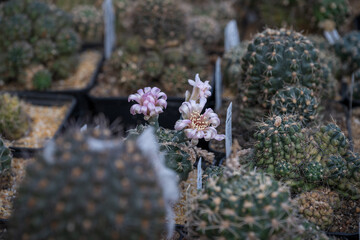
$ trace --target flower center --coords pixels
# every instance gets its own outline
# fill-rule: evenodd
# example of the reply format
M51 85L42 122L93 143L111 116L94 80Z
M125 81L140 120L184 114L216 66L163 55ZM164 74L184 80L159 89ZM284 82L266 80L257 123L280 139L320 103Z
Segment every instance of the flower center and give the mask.
M191 113L190 118L191 124L191 128L195 128L199 130L205 130L209 125L209 123L207 119L197 111L195 111Z

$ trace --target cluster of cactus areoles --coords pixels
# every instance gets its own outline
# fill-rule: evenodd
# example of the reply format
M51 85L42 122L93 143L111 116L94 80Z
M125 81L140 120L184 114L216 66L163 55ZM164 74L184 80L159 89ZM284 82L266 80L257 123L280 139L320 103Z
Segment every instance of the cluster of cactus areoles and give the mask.
M26 179L21 186L15 204L15 211L12 213L10 235L13 239L21 239L25 238L36 239L64 238L71 239L159 239L167 234L166 219L168 210L162 180L174 187L166 176L173 178L175 174L171 172L159 173L163 168L159 159L150 159L160 157L159 153L146 153L145 140L155 141L155 138L150 136L148 132L136 139L129 139L124 142L120 139L111 139L109 135L110 131L100 128L81 132L80 130L70 131L48 144L43 153L27 169Z

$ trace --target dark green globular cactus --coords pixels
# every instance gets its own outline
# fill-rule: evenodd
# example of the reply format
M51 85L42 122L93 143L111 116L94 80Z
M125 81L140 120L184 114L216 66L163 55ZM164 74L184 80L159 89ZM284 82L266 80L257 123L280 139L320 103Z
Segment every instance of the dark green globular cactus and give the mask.
M78 64L78 58L74 58L78 53L81 44L79 37L72 27L72 19L70 15L56 7L40 1L34 1L13 0L0 3L0 58L4 66L5 64L6 71L0 70L0 77L3 82L9 83L13 82L22 83L25 88L32 85L31 83L23 84L23 80L27 81L32 79L31 71L28 70L34 65L42 65L50 71L55 80L66 77L73 73ZM77 59L76 61L70 61L71 67L67 67L60 71L58 67L58 59ZM66 74L58 74L61 72Z
M35 2L29 2L27 5L26 9L26 13L30 19L34 21L42 16L48 15L51 11L50 6L45 3L41 2L33 1Z
M176 1L172 0L145 0L136 2L133 13L133 28L136 34L142 37L144 44L150 47L171 46L180 44L184 38L185 34L184 27L185 26L184 19L185 14Z
M306 230L305 221L296 218L290 209L292 209L289 191L281 183L262 173L256 172L240 172L240 173L229 177L223 176L220 177L214 176L208 178L203 189L194 200L188 213L188 219L187 228L192 237L203 239L328 239L325 237L320 237L320 233L310 228Z
M314 10L314 17L316 18L316 22L321 25L324 21L330 21L334 23L334 27L341 27L344 22L345 22L346 18L350 16L350 6L348 0L316 0L318 1L315 1L313 12ZM331 29L326 29L329 30Z
M317 145L322 151L319 154L323 156L337 155L338 153L341 157L345 155L349 149L349 143L347 138L345 135L337 125L333 123L332 123L325 125L321 126L319 130L313 135L314 141Z
M334 47L335 49L336 54L340 57L341 60L343 65L343 69L344 73L349 74L349 75L360 68L360 31L354 31L347 33L342 39L335 43Z
M42 69L44 70L39 70L39 71L35 73L32 80L34 88L41 91L48 89L51 87L52 80L52 76L50 71L46 69Z
M241 95L242 93L241 101L251 106L258 105L266 108L270 108L270 100L275 93L279 90L290 85L304 86L312 90L317 94L321 90L322 76L321 65L319 59L319 55L318 51L313 45L310 40L305 37L301 34L292 30L283 29L277 30L271 29L267 29L256 35L252 42L249 44L247 52L242 60Z
M79 50L80 48L80 40L78 35L73 29L69 28L65 28L61 30L56 37L56 42L57 50L59 53L60 54L70 54Z
M168 211L162 181L169 181L161 178L159 162L159 154L145 154L145 138L129 139L123 142L119 139L112 139L100 129L83 132L77 130L69 132L49 144L35 162L28 167L25 180L21 186L15 204L15 209L10 220L11 224L10 235L12 239L49 239L53 238L62 239L148 239L160 239L166 232L166 222L165 218ZM176 175L172 172L169 172L172 179ZM150 140L156 140L153 136Z
M37 19L34 24L34 28L35 34L37 38L45 38L43 39L49 38L53 38L57 35L59 28L58 24L55 17L51 15L44 15Z
M27 40L30 36L32 29L31 23L27 16L23 14L19 14L5 18L0 22L0 27L1 25L0 32L4 36L0 37L0 42L2 46L0 48L5 50L5 48L15 41Z
M55 79L64 79L70 76L72 72L74 72L77 66L78 60L78 56L76 55L69 55L71 56L66 56L58 58L52 62L49 66L50 71L52 72L54 80Z
M31 63L34 54L31 46L28 42L22 41L18 41L20 42L15 42L11 45L9 47L7 52L5 56L5 64L8 68L5 74L6 78L4 79L6 80L14 78L19 75L22 71L24 67Z
M0 94L0 132L1 136L7 139L11 140L15 140L20 138L26 134L29 130L30 126L30 118L23 109L22 103L17 96L12 96L8 93Z
M218 43L221 38L221 28L218 22L214 19L210 17L204 16L197 16L190 20L190 22L188 25L188 32L189 36L197 41L199 41L202 45L207 46L213 45Z
M360 199L360 156L358 153L354 153L350 151L348 151L348 153L344 156L347 168L347 176L346 178L342 178L340 179L340 183L338 186L338 192L344 196L354 199Z
M143 67L142 67L146 75L151 78L155 78L159 76L162 73L164 64L163 60L161 56L155 52L149 52L145 58L143 63Z
M35 57L38 61L42 62L46 62L51 61L56 57L57 53L56 45L51 40L47 39L44 39L37 41L34 46L34 51Z
M237 86L237 81L240 79L242 70L241 67L241 60L245 54L247 50L248 42L246 41L242 41L239 46L234 47L227 52L224 53L223 57L222 66L224 73L223 81L225 86L234 89L236 92Z
M187 87L187 77L189 73L188 69L184 66L171 64L172 65L170 65L164 69L164 72L161 77L160 80L166 92L175 94L179 92L185 92L185 91Z
M299 87L293 86L295 87L288 87L284 89L280 90L272 97L271 102L271 110L275 115L284 114L289 114L297 116L300 121L306 123L314 120L317 114L318 101L313 91L305 87Z
M83 42L101 42L103 39L104 30L104 26L102 10L98 9L94 6L90 5L80 5L75 7L72 11L73 19L75 25L75 29L79 34Z
M11 166L12 162L12 156L11 152L6 146L2 139L0 137L0 189L4 189L9 187L11 183L11 179L12 175L11 176L12 170Z

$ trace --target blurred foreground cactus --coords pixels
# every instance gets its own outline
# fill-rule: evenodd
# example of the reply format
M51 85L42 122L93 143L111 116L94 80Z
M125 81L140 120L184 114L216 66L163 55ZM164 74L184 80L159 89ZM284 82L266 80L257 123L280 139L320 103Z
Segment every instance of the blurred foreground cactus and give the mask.
M162 160L156 147L156 140L152 134L150 129L137 139L129 139L124 142L119 139L110 139L108 130L100 128L82 132L78 130L71 131L47 145L42 155L32 164L27 169L26 179L21 186L15 204L15 210L10 220L11 224L10 235L12 239L21 239L25 238L36 239L65 238L70 239L159 239L173 230L172 222L166 222L165 218L171 216L168 200L177 200L177 192L176 183L173 179L175 174L162 165Z

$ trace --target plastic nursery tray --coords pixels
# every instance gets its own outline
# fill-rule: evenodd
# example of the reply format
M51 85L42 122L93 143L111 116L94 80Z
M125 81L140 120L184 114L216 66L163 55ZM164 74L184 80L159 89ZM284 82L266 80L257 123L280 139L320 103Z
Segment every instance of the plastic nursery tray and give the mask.
M99 71L101 68L104 61L104 56L102 52L102 55L86 87L81 89L77 89L55 90L38 91L34 90L28 91L25 92L44 93L51 95L69 95L75 97L78 103L74 111L74 115L72 117L76 118L83 117L87 116L89 113L89 100L87 96L87 94L90 90L95 84ZM82 51L94 49L98 49L102 46L98 44L87 44L82 46Z
M8 224L9 220L7 219L0 218L0 240L4 240L9 238L6 238L6 234L8 234L3 230L8 228ZM25 161L32 156L29 156L31 155L25 154L23 155L19 154L16 156L14 154L14 157L19 157L23 158Z
M110 124L119 119L121 124L125 131L130 129L134 127L139 124L144 123L143 116L130 114L130 109L134 102L128 102L128 96L110 97L99 97L93 96L88 93L88 97L92 105L93 114L94 116L102 114L107 118ZM168 96L167 101L167 107L162 114L159 115L159 125L165 128L174 129L175 124L177 120L179 120L181 115L179 111L179 108L184 101L184 97L178 97ZM212 88L211 92L212 95L209 97L205 108L210 108L214 109L215 103L215 80L214 82L215 71L211 82ZM102 69L98 72L101 73Z
M26 102L30 103L34 105L45 106L61 106L66 104L70 104L63 121L55 133L53 137L55 137L65 130L65 128L70 118L73 116L77 101L74 97L60 94L53 95L45 93L23 92L8 92L13 95L17 95L20 99ZM13 152L14 157L32 157L43 148L32 148L20 147L10 146L10 148Z
M360 239L359 234L360 233L348 233L332 232L328 232L326 233L328 236L332 236L337 238L335 239L343 239L354 240L358 240Z

